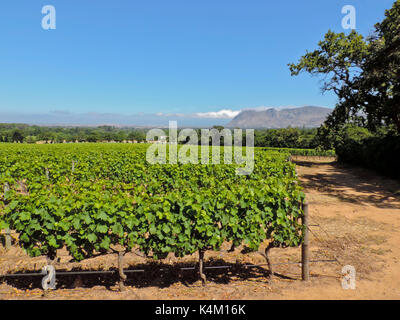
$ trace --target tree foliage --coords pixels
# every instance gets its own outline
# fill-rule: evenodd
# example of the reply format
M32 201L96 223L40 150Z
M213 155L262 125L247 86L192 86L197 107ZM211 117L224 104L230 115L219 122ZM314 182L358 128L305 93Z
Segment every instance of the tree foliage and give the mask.
M392 126L400 133L400 0L396 0L391 9L385 12L385 19L381 22L376 24L374 33L370 36L365 38L354 30L347 34L328 31L323 40L319 42L317 49L302 56L299 62L295 64L288 64L292 75L298 75L302 70L313 75L325 75L322 91L334 91L339 99L335 109L325 122L325 129L337 130L346 123L352 123L364 126L375 132L381 125ZM320 129L326 134L328 130Z
M146 137L146 132L144 129L134 128L118 128L110 126L88 127L61 127L35 126L37 125L30 126L26 124L0 124L0 142L18 142L35 143L38 141L49 141L52 143L73 142L83 142L115 141L120 142L126 140L135 140L139 142L144 141Z

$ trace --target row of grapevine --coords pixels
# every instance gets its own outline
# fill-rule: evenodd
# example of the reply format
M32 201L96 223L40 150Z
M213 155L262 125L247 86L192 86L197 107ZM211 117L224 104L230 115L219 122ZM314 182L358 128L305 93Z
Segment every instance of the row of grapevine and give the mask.
M291 155L294 156L309 156L330 157L336 157L336 154L334 150L330 150L310 149L305 149L289 148L285 148L265 147L260 147L259 149L266 151L270 151L287 152Z
M102 144L80 145L29 145L1 144L0 149L0 185L8 185L9 190L0 195L0 222L19 233L19 244L32 256L46 255L55 256L57 249L65 247L77 262L97 254L106 253L115 246L122 246L127 253L134 248L155 259L165 258L172 251L178 258L198 251L219 250L223 242L231 242L235 247L244 244L251 250L257 250L264 240L269 239L274 247L298 246L302 241L302 226L299 220L303 213L299 204L305 197L298 185L294 165L287 160L289 153L256 150L254 171L248 177L235 174L236 164L205 165L183 164L150 164L145 160L147 145L116 145Z

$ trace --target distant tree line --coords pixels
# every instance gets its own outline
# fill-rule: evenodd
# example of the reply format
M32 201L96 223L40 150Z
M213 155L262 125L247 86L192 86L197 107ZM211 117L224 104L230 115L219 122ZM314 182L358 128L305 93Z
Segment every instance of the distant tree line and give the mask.
M321 144L317 135L318 131L318 128L286 128L284 129L275 129L255 130L255 138L254 145L257 147L268 147L289 148L310 149L317 148L321 146Z
M258 129L254 130L254 147L266 147L289 148L307 149L322 148L322 143L318 134L318 128L295 128L287 127L289 128L273 129ZM242 129L242 145L246 146L246 131ZM201 145L201 129L195 129L198 139L198 144ZM216 129L221 133L224 128L223 126L215 126L211 129ZM222 146L224 144L224 139L221 134L219 142L217 139L217 143ZM183 144L189 142L189 137L184 141L178 142ZM231 128L232 142L234 134ZM211 145L213 142L211 136L209 139Z
M53 143L72 142L91 142L110 141L121 142L125 140L135 140L139 142L146 141L146 134L148 129L139 128L119 128L111 126L87 127L57 127L41 126L22 124L0 124L0 142L8 142L35 143L39 141L45 141ZM320 142L317 133L317 128L310 129L290 128L282 129L260 129L254 131L254 146L259 147L306 148L319 148ZM198 136L198 143L201 144L201 129L195 129ZM225 127L219 126L214 126L219 132ZM243 145L245 145L245 130L243 130ZM219 143L223 146L223 137ZM168 134L168 129L163 130Z
M57 127L41 126L22 124L0 124L0 142L6 142L35 143L39 141L45 141L54 143L71 142L88 142L111 141L121 142L125 140L135 140L139 142L145 141L146 137L145 129L129 128L119 128L111 126L87 127Z

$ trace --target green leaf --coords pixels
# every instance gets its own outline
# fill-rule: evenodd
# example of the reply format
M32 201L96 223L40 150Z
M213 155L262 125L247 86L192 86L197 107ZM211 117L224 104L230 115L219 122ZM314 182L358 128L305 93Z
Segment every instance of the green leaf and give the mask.
M102 233L104 234L108 232L108 226L104 225L97 225L96 230L97 232Z
M26 221L30 219L30 213L28 212L21 212L19 215L21 221Z
M121 224L119 223L114 224L111 228L112 232L121 237L122 235L123 237L123 228Z
M103 221L109 221L109 216L105 213L107 212L101 211L100 211L97 217L99 219Z
M69 224L65 221L60 221L58 224L58 225L62 230L67 231L69 230Z
M110 241L111 242L109 237L107 236L105 236L101 242L100 245L100 247L106 250L108 250L110 245Z
M96 234L92 233L90 233L87 237L87 238L90 243L94 243L97 239L97 238Z
M25 233L24 233L20 235L19 240L24 242L27 243L31 240L30 239L29 236Z
M167 234L171 231L170 227L168 225L164 224L162 228L163 232Z
M12 200L9 204L8 206L10 210L15 210L17 207L19 203L17 200Z
M48 244L52 247L56 248L57 246L57 242L55 237L53 235L52 237L51 235L50 240L48 240Z

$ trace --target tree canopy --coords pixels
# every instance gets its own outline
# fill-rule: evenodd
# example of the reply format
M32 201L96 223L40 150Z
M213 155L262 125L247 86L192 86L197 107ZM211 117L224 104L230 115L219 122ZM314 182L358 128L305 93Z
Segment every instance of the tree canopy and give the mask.
M334 110L323 125L328 129L338 129L348 122L363 126L372 131L376 131L382 126L393 127L400 134L400 0L396 0L390 10L386 10L384 20L376 24L373 34L365 38L354 30L347 34L328 31L323 40L318 43L318 48L312 52L308 52L300 58L299 62L288 64L292 75L296 75L304 71L314 75L325 75L322 91L334 91L338 97L338 102Z

